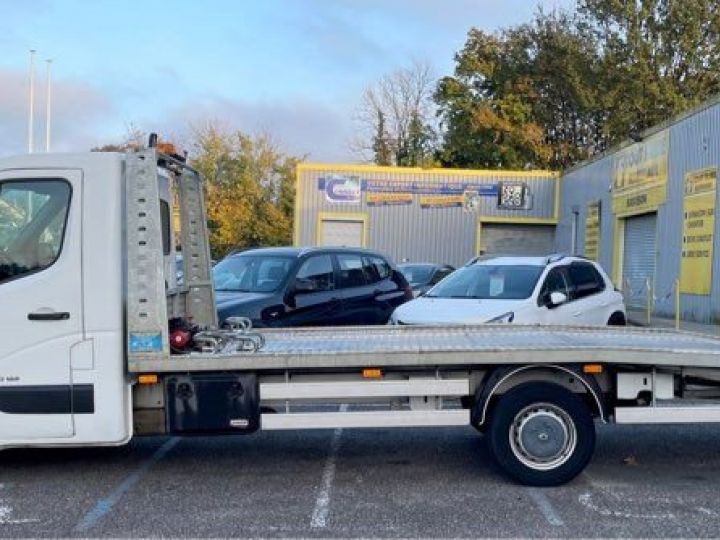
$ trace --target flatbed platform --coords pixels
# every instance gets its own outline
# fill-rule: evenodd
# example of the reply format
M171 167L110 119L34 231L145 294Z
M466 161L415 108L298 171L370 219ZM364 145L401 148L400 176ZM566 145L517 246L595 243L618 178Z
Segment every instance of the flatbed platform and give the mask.
M128 367L132 373L217 371L234 370L263 371L317 369L344 369L368 367L412 367L542 363L555 364L592 362L618 364L664 365L715 368L720 367L720 338L675 330L623 327L584 327L497 325L477 325L473 326L395 326L304 328L258 330L265 338L265 345L259 352L174 355L167 361L136 356L131 358Z

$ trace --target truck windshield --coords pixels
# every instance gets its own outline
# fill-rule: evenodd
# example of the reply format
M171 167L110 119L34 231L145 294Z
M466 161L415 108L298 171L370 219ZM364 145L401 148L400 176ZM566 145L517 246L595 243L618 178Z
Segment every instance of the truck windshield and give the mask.
M544 267L529 265L472 265L458 270L445 279L428 293L425 297L480 299L525 299L531 295Z
M213 278L216 291L237 292L273 292L285 281L294 259L288 257L253 255L241 255L228 257L216 265L213 269Z

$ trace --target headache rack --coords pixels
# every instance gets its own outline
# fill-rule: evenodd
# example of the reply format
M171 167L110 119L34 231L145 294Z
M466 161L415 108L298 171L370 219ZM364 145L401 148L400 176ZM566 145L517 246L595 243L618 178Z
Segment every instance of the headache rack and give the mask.
M141 151L128 153L126 157L125 191L126 209L126 318L128 359L131 364L140 361L151 361L165 364L169 361L168 318L182 317L204 327L217 327L214 291L211 278L211 267L206 214L201 177L198 172L176 157L162 154L152 147ZM179 212L184 274L183 285L170 289L165 278L159 182L160 169L165 169L172 183Z

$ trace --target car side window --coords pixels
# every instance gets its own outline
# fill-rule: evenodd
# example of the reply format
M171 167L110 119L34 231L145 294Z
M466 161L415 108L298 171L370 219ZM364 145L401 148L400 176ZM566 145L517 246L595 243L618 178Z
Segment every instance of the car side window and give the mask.
M438 269L435 273L431 281L431 284L434 285L438 283L454 271L450 268L444 267L445 268Z
M308 258L301 266L296 275L296 281L306 281L311 285L311 289L315 291L328 291L334 289L334 272L332 263L332 259L330 255L316 255Z
M68 182L58 179L49 180L14 180L0 183L0 283L42 270L53 265L58 258L62 249L71 196L71 188Z
M555 267L549 271L546 277L538 299L539 306L546 302L546 298L553 292L560 292L564 294L570 299L570 292L562 267Z
M391 270L390 266L387 261L379 257L375 256L371 256L370 259L375 268L377 274L381 280L387 279L391 275Z
M367 276L363 262L362 256L358 254L338 254L337 259L339 270L338 288L349 288L367 285L370 281L369 276Z
M366 279L368 283L376 283L382 280L375 266L372 261L369 257L363 257L363 269Z
M568 275L574 299L580 299L600 292L605 289L605 285L604 281L592 264L588 263L572 263L568 268Z

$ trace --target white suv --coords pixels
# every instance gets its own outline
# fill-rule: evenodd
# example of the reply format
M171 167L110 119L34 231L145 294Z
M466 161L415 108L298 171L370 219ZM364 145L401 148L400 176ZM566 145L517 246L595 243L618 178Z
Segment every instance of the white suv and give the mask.
M424 295L398 307L391 316L390 324L459 324L504 323L555 325L625 325L626 315L623 297L600 266L586 259L572 256L555 255L548 257L499 257L473 261L444 279Z

